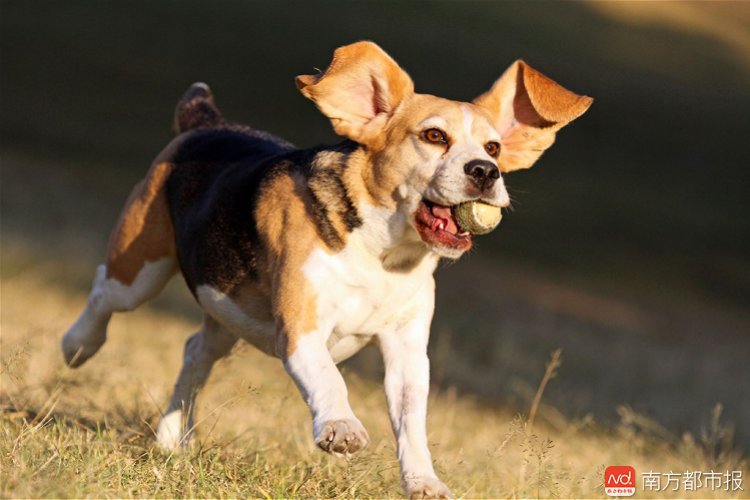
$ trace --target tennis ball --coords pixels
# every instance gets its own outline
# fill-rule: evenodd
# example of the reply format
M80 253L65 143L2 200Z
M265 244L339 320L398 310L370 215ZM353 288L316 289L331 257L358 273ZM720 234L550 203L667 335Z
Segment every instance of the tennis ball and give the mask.
M461 229L476 235L481 235L489 233L500 223L502 216L500 207L477 201L461 203L455 208L454 213L456 221Z

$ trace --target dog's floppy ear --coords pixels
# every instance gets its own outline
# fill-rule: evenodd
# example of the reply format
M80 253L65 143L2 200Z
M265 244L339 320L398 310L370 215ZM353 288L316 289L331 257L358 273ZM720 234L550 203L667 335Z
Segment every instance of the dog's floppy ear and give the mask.
M498 163L501 171L506 172L531 167L546 149L553 144L556 132L586 111L594 100L590 97L577 95L561 86L532 68L523 61L519 60L512 64L496 82L489 91L475 99L473 103L488 110L501 137L501 149Z
M296 77L296 83L303 95L315 102L318 107L331 121L336 132L362 144L371 145L379 141L386 123L403 100L414 93L413 84L410 78L389 55L373 42L363 41L338 48L334 53L332 61L325 71L314 75L303 75Z

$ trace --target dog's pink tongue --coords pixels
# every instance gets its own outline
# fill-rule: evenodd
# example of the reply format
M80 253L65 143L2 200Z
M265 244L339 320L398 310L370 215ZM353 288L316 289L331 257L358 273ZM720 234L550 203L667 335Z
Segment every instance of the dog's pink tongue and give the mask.
M439 219L443 222L445 231L455 234L458 232L458 228L453 217L450 207L446 207L437 205L433 205L431 208L431 212L433 216Z

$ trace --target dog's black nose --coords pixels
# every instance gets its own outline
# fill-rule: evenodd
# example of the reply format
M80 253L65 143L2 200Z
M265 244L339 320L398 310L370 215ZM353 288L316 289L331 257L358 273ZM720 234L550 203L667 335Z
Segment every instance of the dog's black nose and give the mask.
M496 164L487 160L475 159L465 164L464 169L465 172L480 190L484 191L489 189L493 186L495 182L500 176L500 172Z

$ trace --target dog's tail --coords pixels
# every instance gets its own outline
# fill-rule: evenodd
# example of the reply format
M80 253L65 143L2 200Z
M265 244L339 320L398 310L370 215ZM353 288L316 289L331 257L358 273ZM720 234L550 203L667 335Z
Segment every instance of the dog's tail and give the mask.
M221 125L225 123L220 111L215 105L212 92L207 84L201 82L197 82L192 84L182 97L176 106L174 122L176 131L180 133L196 128L206 128Z

